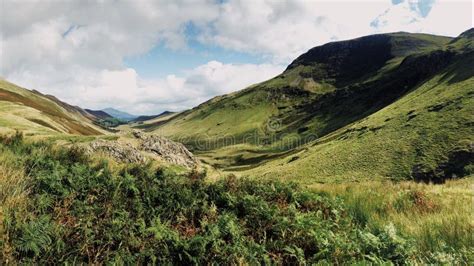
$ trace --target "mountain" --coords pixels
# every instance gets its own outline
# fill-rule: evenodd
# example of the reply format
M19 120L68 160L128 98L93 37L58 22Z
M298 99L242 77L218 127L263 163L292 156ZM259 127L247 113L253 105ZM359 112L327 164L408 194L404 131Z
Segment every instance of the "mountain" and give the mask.
M243 174L285 178L337 181L342 179L403 178L435 179L465 174L471 170L474 114L473 44L472 29L455 38L423 34L397 33L372 35L351 40L331 43L313 48L293 61L283 73L274 78L234 93L217 97L149 129L184 143L205 161L217 167Z
M103 130L94 124L95 117L79 107L70 105L59 100L53 96L41 94L40 92L28 90L4 80L0 80L0 132L2 133L14 130L20 130L27 134L47 135L63 133L81 135L98 135L103 134Z
M106 108L101 110L102 111L115 118L126 121L130 121L138 117L139 116L134 115L112 108Z
M112 116L105 112L101 110L98 110L84 109L87 113L99 119L108 119L112 118Z
M148 116L144 115L143 116L139 116L131 121L132 122L143 122L148 120L152 120L158 118L171 115L175 113L174 112L166 111L163 112L157 115L152 115Z

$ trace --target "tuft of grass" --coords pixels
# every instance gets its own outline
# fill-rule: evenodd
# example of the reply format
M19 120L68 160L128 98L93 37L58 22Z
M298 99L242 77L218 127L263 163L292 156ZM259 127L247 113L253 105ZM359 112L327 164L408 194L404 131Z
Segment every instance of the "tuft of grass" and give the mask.
M443 263L454 264L460 261L470 261L474 260L473 237L474 223L472 211L472 207L474 176L458 180L450 180L441 185L411 182L407 181L399 182L376 182L312 185L310 189L328 194L342 199L347 210L358 224L368 228L372 231L380 231L389 224L393 224L403 235L410 236L418 250L417 255L417 260L433 263Z
M0 253L0 257L3 262L10 262L15 261L13 254L12 240L8 234L8 213L15 209L15 217L20 219L28 214L29 194L28 185L29 179L19 165L13 152L4 146L17 147L23 143L23 135L18 132L13 136L1 139L3 144L0 147L0 245L2 249Z

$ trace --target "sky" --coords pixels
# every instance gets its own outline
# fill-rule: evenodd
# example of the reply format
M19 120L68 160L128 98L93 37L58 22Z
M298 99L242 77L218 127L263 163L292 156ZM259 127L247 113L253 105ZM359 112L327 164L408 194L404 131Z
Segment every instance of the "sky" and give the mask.
M191 108L215 96L232 92L271 78L281 73L292 60L312 47L332 41L344 40L371 34L400 31L428 33L449 36L456 36L473 26L473 2L469 0L397 0L333 1L301 0L286 1L280 0L190 0L186 1L172 0L81 0L0 0L0 77L27 88L54 95L64 101L84 108L99 109L110 107L136 114L156 114L166 110L179 111Z

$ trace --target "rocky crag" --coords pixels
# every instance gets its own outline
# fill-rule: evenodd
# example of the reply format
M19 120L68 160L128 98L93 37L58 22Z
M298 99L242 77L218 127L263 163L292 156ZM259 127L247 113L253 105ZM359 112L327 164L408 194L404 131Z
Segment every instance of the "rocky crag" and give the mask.
M134 144L126 142L126 143L115 141L97 140L90 143L86 148L89 153L101 152L111 157L115 160L128 163L145 163L149 160L160 159L169 163L183 166L190 169L197 167L200 164L198 160L183 144L175 142L160 136L151 134L152 135L145 134L140 131L134 130L132 134L134 138Z

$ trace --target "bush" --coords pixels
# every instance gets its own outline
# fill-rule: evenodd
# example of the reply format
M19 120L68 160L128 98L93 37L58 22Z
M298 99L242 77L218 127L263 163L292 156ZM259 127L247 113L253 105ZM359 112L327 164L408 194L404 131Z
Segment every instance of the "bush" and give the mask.
M16 131L14 135L10 136L0 136L0 143L1 143L6 146L10 147L14 147L20 145L23 141L23 135L21 132L17 131Z

